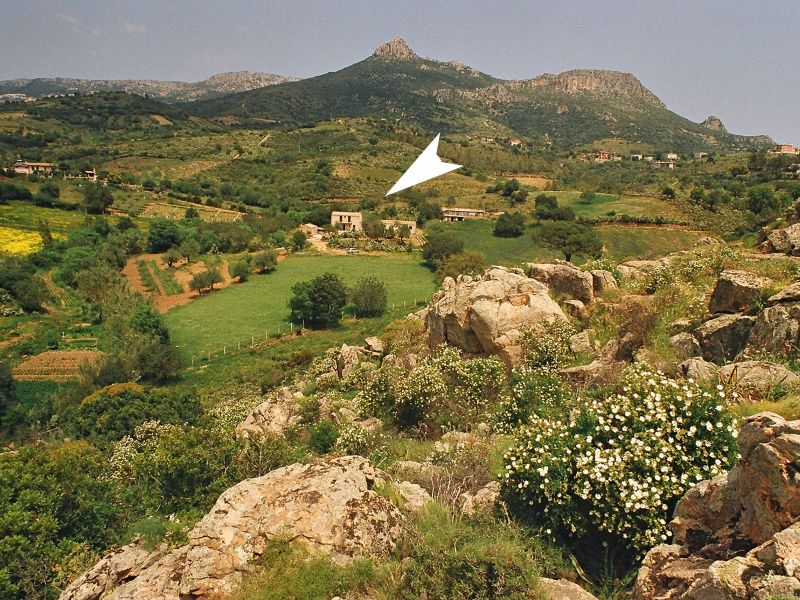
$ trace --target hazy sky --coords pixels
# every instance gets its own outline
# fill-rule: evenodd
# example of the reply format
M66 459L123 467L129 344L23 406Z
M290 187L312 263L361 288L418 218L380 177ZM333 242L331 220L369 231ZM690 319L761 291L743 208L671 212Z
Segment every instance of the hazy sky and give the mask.
M21 1L1 0L0 5L0 78L66 76L86 78L135 78L199 80L221 71L254 70L306 77L339 69L368 56L376 46L399 33L419 55L445 60L456 59L499 78L525 78L577 68L607 68L633 73L673 110L697 122L715 113L733 133L772 135L777 141L800 144L800 4L799 0L521 1L327 1L287 0L264 2L237 0L29 0Z

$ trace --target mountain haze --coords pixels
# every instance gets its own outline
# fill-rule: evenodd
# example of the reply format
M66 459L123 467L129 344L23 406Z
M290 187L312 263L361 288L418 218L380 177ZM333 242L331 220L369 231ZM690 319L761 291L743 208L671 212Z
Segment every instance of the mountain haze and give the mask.
M335 117L370 117L390 120L431 133L437 132L483 136L521 137L533 144L566 147L613 138L679 150L724 148L729 149L762 147L772 142L767 136L740 136L693 122L673 112L632 74L606 70L574 70L558 74L544 74L528 80L501 80L456 61L444 62L418 56L402 38L395 38L376 49L370 57L341 70L302 80L230 95L197 103L192 110L205 117L235 117L242 123L268 120L287 125L307 124Z

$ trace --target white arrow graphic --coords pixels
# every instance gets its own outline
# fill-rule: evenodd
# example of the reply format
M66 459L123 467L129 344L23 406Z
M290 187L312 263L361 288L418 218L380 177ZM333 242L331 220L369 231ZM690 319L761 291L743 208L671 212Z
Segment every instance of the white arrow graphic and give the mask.
M387 192L386 196L395 193L452 171L461 167L461 165L445 163L438 157L437 152L440 135L439 133L414 162L398 180L391 189Z

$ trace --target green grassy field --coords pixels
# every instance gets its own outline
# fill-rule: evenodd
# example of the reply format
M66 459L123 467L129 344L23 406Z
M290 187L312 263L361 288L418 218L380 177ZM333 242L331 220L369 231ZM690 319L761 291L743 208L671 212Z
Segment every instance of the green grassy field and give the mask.
M650 196L631 196L597 193L589 204L580 199L580 192L554 191L556 192L543 192L549 195L555 195L558 199L560 205L571 207L577 216L588 218L604 216L612 210L618 215L656 217L660 216L674 219L686 219L687 217L677 208L661 198Z
M466 250L478 251L484 254L487 264L514 265L524 262L564 257L560 254L542 247L534 239L535 227L530 228L523 236L516 238L498 238L492 234L493 222L486 220L474 220L457 223L443 223L443 229L457 233L464 239ZM702 234L697 232L666 228L621 226L598 226L597 231L607 250L609 258L620 261L626 258L661 256L668 253L693 247L694 243ZM583 262L582 257L575 257L575 263Z
M359 319L359 322L374 323L374 334L391 318L397 318L413 310L412 306L415 299L420 303L428 300L435 288L433 274L421 264L419 254L396 256L340 256L310 255L294 256L279 264L277 270L272 274L255 276L245 284L237 284L187 305L176 308L165 315L175 343L185 358L221 352L224 344L231 350L241 341L243 346L249 344L252 335L258 340L263 340L266 332L272 335L278 330L289 331L289 311L287 304L291 294L291 287L298 282L308 280L328 271L337 273L347 282L353 282L362 276L374 275L384 282L388 291L389 314L381 318L371 319ZM368 335L373 327L365 330Z

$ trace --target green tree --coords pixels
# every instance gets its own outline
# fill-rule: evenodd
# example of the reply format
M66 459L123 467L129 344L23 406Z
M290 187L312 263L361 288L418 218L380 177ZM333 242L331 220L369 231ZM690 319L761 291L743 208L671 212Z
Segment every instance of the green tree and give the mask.
M268 250L256 254L253 260L253 264L260 273L268 273L275 269L277 265L278 254L276 250Z
M347 303L348 291L344 283L335 273L326 273L312 280L295 284L292 288L293 295L289 302L293 322L303 322L307 325L313 327L336 326L341 319L343 310Z
M515 213L505 212L499 217L495 223L493 232L495 236L502 237L519 237L524 233L525 227L525 221L524 216L520 213Z
M113 204L113 196L110 190L105 186L99 183L87 184L84 190L84 205L88 213L93 214L103 214L107 208Z
M182 254L175 246L171 247L165 252L163 257L168 267L172 267L182 258Z
M182 240L182 235L177 223L171 220L162 218L156 218L151 221L148 230L148 242L149 248L152 253L161 253L172 247L180 244Z
M9 408L16 403L17 399L16 392L16 385L12 375L11 366L5 362L0 362L0 426L4 425L4 415Z
M39 193L48 197L52 199L58 199L60 196L60 189L57 184L51 181L46 181L39 186Z
M179 249L180 255L188 262L193 258L200 254L200 245L196 240L192 239L186 239L180 244Z
M385 285L374 276L366 276L358 280L350 292L351 301L358 316L378 316L385 312L387 304L387 291Z
M239 282L242 283L247 281L249 277L251 270L250 262L249 264L246 260L239 260L232 263L229 270L231 277L238 277Z
M457 278L460 274L471 275L481 275L485 269L485 258L482 253L471 251L466 251L451 255L440 261L436 270L436 277L439 282L443 281L447 277Z
M303 250L308 244L308 240L306 235L304 232L297 230L292 234L291 241L292 248L295 252Z
M542 224L533 234L534 239L539 241L548 248L562 252L567 261L571 261L573 254L579 253L590 256L598 256L602 248L602 243L593 229L581 224L565 221L554 221Z
M422 253L425 260L433 264L451 255L463 251L464 245L463 239L454 233L443 231L429 232L426 242L423 247Z

